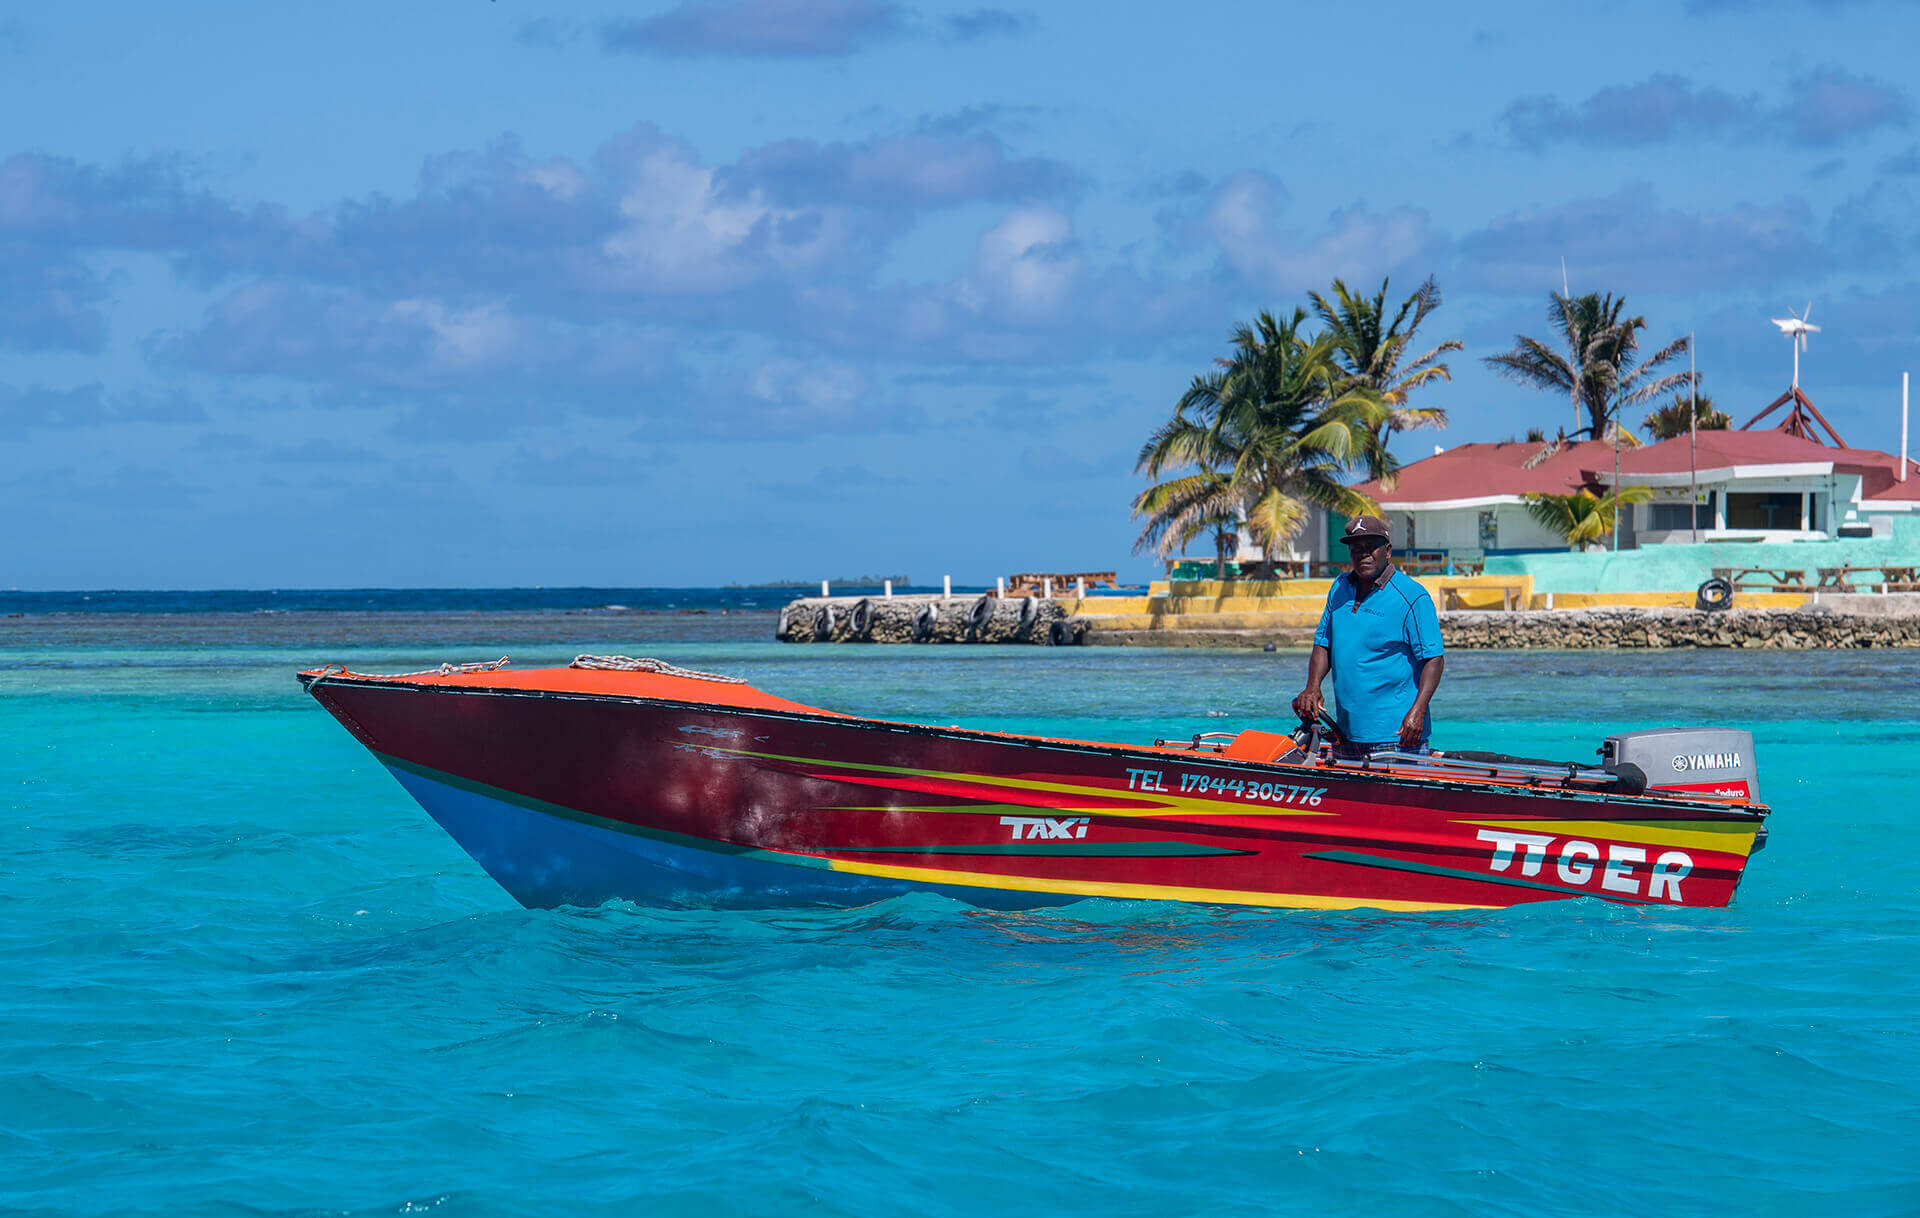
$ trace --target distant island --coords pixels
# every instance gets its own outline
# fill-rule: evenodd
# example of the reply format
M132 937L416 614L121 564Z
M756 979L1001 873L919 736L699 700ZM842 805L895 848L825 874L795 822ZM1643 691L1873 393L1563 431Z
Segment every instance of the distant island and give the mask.
M908 576L896 574L892 575L867 575L833 578L826 581L831 585L862 587L879 587L890 582L898 587L912 586L912 580ZM727 589L795 589L815 587L820 581L808 580L778 580L746 584L732 583L723 586Z

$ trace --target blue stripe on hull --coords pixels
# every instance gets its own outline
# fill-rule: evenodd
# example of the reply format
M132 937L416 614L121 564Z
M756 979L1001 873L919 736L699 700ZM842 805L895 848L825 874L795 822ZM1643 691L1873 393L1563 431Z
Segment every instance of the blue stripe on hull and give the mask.
M390 772L412 796L510 895L527 907L592 906L614 899L671 907L774 907L803 905L860 906L916 890L939 891L974 904L995 908L1033 908L1069 903L1078 897L920 884L769 860L764 855L682 844L572 820L426 777L412 770L389 765Z

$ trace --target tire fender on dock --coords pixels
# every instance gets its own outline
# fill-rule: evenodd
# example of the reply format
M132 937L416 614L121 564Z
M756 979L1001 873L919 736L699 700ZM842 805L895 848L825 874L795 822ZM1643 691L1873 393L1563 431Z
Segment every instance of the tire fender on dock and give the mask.
M1699 610L1713 612L1722 611L1731 607L1734 591L1732 584L1724 578L1714 577L1703 582L1697 587L1696 606Z

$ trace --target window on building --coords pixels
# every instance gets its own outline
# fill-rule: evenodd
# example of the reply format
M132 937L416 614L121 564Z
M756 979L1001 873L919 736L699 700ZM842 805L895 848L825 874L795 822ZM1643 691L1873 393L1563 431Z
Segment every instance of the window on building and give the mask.
M1728 493L1726 522L1728 529L1799 530L1801 523L1802 496L1795 492L1773 492L1769 493Z
M1710 529L1714 526L1715 512L1713 492L1708 492L1703 503L1694 505L1694 520L1689 520L1688 503L1654 503L1650 505L1650 529L1654 531L1682 531L1695 528Z

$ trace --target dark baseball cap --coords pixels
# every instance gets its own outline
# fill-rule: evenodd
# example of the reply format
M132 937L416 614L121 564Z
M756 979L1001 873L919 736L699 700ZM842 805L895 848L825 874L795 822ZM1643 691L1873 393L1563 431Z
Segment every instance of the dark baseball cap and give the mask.
M1342 544L1349 544L1360 539L1377 539L1390 541L1390 534L1386 523L1375 515L1361 515L1351 519L1347 524L1341 538Z

